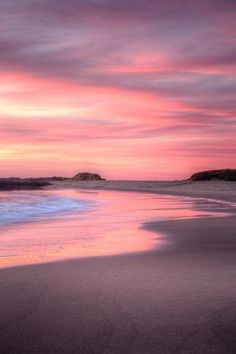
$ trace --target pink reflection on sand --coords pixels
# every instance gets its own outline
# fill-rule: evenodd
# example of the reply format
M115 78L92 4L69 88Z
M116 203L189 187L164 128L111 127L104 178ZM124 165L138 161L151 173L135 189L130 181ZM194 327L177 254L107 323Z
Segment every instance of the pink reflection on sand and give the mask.
M0 235L0 267L12 266L25 264L40 263L71 258L112 255L125 253L147 251L164 245L165 241L162 236L142 229L142 223L150 221L178 218L184 218L214 215L214 212L199 209L194 206L194 200L190 198L157 195L141 193L104 191L94 192L71 190L47 191L47 193L93 201L95 203L93 208L84 212L76 212L29 222L1 228Z

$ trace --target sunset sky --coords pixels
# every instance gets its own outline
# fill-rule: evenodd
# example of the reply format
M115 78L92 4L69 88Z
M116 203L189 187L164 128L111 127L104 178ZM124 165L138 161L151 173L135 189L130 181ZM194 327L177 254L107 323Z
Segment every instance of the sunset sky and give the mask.
M195 171L216 168L236 167L236 0L32 0L0 0L0 176L43 176L56 175L71 176L80 171L99 172L108 179L170 179L185 178Z

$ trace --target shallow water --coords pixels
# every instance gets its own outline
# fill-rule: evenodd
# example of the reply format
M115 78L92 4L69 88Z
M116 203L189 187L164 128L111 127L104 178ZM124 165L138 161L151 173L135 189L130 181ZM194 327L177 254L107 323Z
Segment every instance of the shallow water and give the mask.
M166 220L176 218L187 218L211 216L223 216L232 211L234 206L228 203L182 197L128 192L100 191L57 190L55 191L32 191L4 192L0 193L0 267L37 263L79 257L109 255L150 250L155 247L164 247L166 242L162 236L142 229L142 223L157 220Z

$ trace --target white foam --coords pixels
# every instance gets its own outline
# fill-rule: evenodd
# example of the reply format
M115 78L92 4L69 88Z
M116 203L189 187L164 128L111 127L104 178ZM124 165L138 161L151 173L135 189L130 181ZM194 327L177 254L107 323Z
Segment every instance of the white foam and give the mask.
M38 219L56 216L62 214L66 213L66 214L74 212L83 211L90 208L89 202L82 199L69 197L67 196L38 193L20 192L11 192L7 193L1 193L0 198L0 225L7 225L20 222L25 222L32 221Z

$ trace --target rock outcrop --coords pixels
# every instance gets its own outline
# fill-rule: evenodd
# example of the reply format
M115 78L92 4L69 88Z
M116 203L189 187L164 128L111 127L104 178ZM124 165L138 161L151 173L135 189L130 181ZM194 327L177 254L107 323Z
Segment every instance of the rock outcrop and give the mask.
M104 180L104 178L102 178L99 174L87 172L82 172L77 174L71 179L79 181L91 181Z
M236 169L223 169L221 170L214 170L204 171L196 173L191 176L190 180L195 181L200 181L216 179L216 180L235 181L236 181Z
M26 180L18 178L2 178L4 179L0 179L0 191L3 190L3 191L10 190L30 190L39 189L46 186L50 185L51 184L45 181L34 179L30 179Z
M65 181L69 179L69 178L57 176L52 176L54 177L49 178L49 181Z

